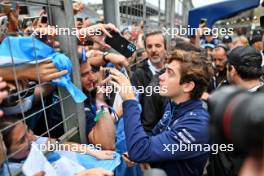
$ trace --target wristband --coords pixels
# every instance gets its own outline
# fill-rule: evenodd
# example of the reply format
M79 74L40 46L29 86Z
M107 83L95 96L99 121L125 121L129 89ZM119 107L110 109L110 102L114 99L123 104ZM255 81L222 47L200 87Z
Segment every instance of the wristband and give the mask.
M103 114L103 113L108 112L109 112L108 108L106 108L103 106L101 106L100 110L97 111L96 116L94 119L95 122L97 122Z
M103 58L104 62L106 62L107 64L108 60L106 60L106 56L110 53L108 52L104 52L103 54Z

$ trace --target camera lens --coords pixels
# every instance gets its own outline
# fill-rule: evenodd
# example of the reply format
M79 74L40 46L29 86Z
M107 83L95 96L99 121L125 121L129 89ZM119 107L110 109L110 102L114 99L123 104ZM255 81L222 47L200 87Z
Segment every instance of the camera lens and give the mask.
M245 90L239 88L231 87L224 87L213 93L208 102L208 109L211 116L210 127L211 133L216 143L229 143L234 144L235 152L246 154L250 152L251 153L262 153L263 149L264 121L264 110L263 108L264 94L253 94Z

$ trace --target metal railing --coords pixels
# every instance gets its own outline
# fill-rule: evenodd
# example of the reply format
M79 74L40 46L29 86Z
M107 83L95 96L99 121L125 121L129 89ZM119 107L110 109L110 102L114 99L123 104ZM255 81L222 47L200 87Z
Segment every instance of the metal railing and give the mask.
M62 136L59 136L62 141L70 139L79 142L83 143L87 143L86 133L85 128L85 121L84 108L83 103L76 104L73 100L71 96L64 88L58 87L58 100L50 103L46 103L46 98L42 91L40 93L40 107L38 110L28 113L24 112L22 106L23 98L21 94L22 92L29 91L29 89L35 89L51 83L41 81L39 73L38 73L36 82L37 84L33 87L27 88L22 91L18 92L19 101L21 112L21 121L25 123L33 119L34 122L37 118L45 123L42 124L43 129L41 134L37 134L40 136L53 137L52 132L60 126L64 127ZM48 16L48 21L50 25L67 28L74 28L74 17L72 7L72 1L68 0L22 0L17 2L22 6L33 7L40 7L34 9L40 9L44 6L46 9ZM76 36L66 35L64 36L57 36L57 39L60 43L60 47L62 50L62 52L70 58L72 62L72 81L77 87L81 89L79 66L79 63L77 51L77 45ZM56 124L51 125L49 122L51 117L48 116L48 110L56 106L61 113L62 119ZM14 84L17 89L20 85L20 80L18 80L17 69L18 65L14 63L14 59L12 53L12 46L9 42L9 46L12 60L12 66L9 67L13 69ZM5 158L8 160L14 155L20 151L10 154ZM35 65L37 71L40 65L40 64L35 57L36 62ZM16 173L13 173L13 175L21 175L21 170ZM17 124L13 124L6 128L10 128ZM37 52L35 46L33 53ZM1 67L0 65L0 70L8 67ZM7 129L2 129L0 132L2 132ZM11 176L10 167L9 169L9 173ZM8 168L8 162L5 162ZM33 47L34 45L34 39L33 41ZM23 64L27 66L27 63ZM8 118L7 116L2 118Z

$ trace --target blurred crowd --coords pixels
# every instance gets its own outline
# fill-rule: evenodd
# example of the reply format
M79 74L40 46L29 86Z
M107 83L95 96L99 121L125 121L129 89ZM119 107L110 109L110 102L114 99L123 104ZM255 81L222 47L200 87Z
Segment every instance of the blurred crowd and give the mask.
M123 29L116 28L113 24L105 23L103 18L95 23L87 18L75 18L75 27L79 30L90 29L102 31L101 35L92 35L88 34L76 36L80 78L83 93L88 97L84 100L85 126L87 144L100 145L100 150L96 151L87 147L81 149L81 144L68 141L62 141L70 146L64 150L78 153L85 150L85 155L89 155L101 160L110 162L115 160L114 152L121 154L120 163L112 170L96 167L73 173L79 176L107 176L114 175L118 176L163 175L173 176L206 175L247 175L258 176L263 172L262 159L249 155L241 155L234 152L221 151L216 154L212 154L208 151L184 151L174 150L171 146L186 144L213 144L214 140L209 131L210 114L207 109L207 102L212 92L216 91L222 87L230 85L241 87L253 93L264 91L263 74L264 37L261 30L248 37L242 35L224 36L216 38L211 34L205 36L201 25L197 34L189 37L174 37L171 42L171 51L167 51L167 40L160 28L145 30L143 22L134 22ZM57 84L50 83L70 73L67 69L58 67L50 58L41 62L16 64L12 58L9 65L0 65L0 131L0 162L1 166L0 175L6 175L17 172L28 157L33 144L35 145L61 142L59 138L65 133L63 123L63 113ZM47 10L43 8L38 17L28 18L22 22L19 19L19 3L13 4L2 0L1 5L3 9L0 14L1 22L1 44L10 38L34 37L55 50L54 53L69 53L62 50L56 34L48 31L56 26L50 26ZM118 32L128 41L136 46L136 52L128 59L103 41L107 37L112 37L110 31ZM85 7L81 3L73 2L73 14L78 14ZM119 88L119 93L106 93L106 85ZM146 90L151 87L151 97L145 92L138 92L142 87ZM35 54L21 43L21 50ZM45 171L41 170L34 175L45 175ZM6 59L0 52L0 60ZM77 151L72 148L77 145ZM46 134L47 129L52 129Z

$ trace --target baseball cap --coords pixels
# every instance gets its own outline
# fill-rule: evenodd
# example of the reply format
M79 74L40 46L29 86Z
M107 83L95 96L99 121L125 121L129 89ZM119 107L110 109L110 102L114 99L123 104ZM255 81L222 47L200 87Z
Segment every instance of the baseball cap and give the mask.
M225 43L231 43L232 41L232 40L231 36L227 35L225 35L222 40L224 44Z
M208 49L214 49L215 47L215 45L213 44L208 43L201 45L201 48L206 49L210 48Z
M262 60L262 56L260 52L254 48L250 46L240 46L235 48L228 54L228 58L227 62L231 64L231 65L238 66L247 66L252 67L261 68Z
M254 35L251 40L250 43L250 45L252 45L257 42L262 42L262 36L260 35Z

